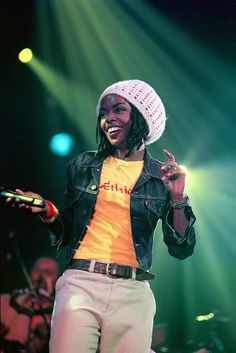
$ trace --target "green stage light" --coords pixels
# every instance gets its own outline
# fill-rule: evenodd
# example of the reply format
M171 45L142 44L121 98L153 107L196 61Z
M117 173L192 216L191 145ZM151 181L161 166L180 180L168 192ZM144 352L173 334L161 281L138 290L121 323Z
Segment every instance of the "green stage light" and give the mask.
M27 63L31 61L33 57L33 54L31 50L32 49L26 48L22 50L21 50L18 56L19 60L24 63Z

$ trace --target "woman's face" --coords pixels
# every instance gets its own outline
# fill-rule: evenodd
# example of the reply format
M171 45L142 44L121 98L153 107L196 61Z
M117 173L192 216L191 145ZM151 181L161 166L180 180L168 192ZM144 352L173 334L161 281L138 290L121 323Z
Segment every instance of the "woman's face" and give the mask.
M131 111L131 107L127 101L123 98L117 95L108 95L103 98L101 103L99 116L100 120L100 126L110 143L115 147L119 149L126 149L130 126L131 126L131 119L130 115Z

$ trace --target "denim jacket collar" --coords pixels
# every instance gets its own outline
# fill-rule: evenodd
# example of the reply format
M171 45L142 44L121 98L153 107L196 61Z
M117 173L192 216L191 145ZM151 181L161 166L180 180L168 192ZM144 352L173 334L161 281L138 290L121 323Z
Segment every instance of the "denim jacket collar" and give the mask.
M161 179L161 170L160 168L162 164L161 162L151 157L151 156L147 149L145 149L144 162L144 167L143 174L146 174L147 177L152 177L156 178ZM80 166L83 167L90 167L92 168L101 166L101 165L106 158L106 157L103 153L99 152L95 153L95 155L93 151L90 156L88 156L80 162Z

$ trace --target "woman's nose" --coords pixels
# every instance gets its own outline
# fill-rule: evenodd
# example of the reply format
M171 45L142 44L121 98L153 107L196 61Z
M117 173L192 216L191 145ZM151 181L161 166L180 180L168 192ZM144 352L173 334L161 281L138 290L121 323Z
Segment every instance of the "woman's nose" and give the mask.
M115 119L115 115L113 111L111 111L107 113L106 116L106 121L109 122L114 120Z

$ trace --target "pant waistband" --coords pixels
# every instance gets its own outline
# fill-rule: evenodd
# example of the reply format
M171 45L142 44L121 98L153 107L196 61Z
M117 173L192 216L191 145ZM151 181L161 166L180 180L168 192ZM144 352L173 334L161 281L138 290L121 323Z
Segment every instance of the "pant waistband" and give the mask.
M106 263L100 262L93 260L72 259L68 265L67 265L66 269L76 269L96 273L107 275L109 277L113 278L117 278L132 279L140 281L147 280L155 279L155 275L151 273L138 268L122 265L115 263Z

